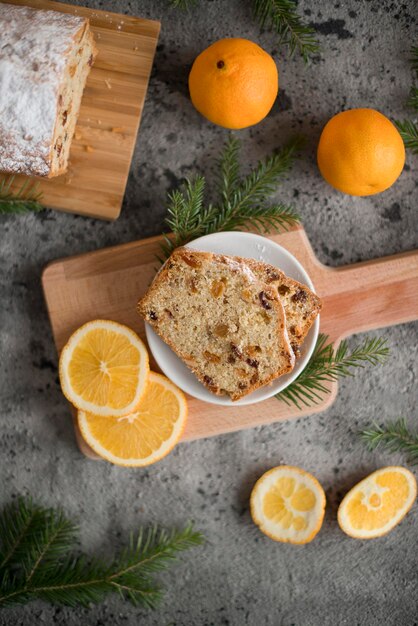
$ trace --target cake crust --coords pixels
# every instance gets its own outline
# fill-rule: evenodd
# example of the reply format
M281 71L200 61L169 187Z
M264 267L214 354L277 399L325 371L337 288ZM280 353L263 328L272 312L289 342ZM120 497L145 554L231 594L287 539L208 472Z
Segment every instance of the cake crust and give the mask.
M299 356L300 348L322 307L321 299L310 289L305 285L287 276L279 269L269 264L252 259L246 259L247 264L259 279L277 289L279 297L284 307L286 318L286 323L289 339L295 356Z

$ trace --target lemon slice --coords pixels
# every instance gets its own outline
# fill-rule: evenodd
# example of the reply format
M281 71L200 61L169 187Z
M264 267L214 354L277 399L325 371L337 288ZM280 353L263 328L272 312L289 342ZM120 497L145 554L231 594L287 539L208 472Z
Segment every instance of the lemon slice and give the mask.
M324 515L326 499L324 491L317 479L307 472L297 467L282 465L268 471L258 480L253 489L250 501L251 515L253 520L260 530L275 541L303 544L311 541L321 528Z
M78 411L78 422L81 433L86 442L98 455L114 464L133 467L138 467L151 464L161 459L171 451L178 441L184 428L188 410L185 396L173 383L164 376L150 371L146 391L135 411L124 417L106 417L94 415L82 411Z
M408 470L402 467L390 466L374 472L360 482L349 491L341 502L338 511L338 522L342 530L351 537L365 539L378 537L387 533L399 523L410 509L416 498L417 490L417 484L414 475Z
M69 339L60 356L59 373L62 390L65 396L76 408L102 416L121 416L132 412L138 404L145 390L149 372L149 360L145 345L137 335L127 327L112 321L94 320L82 326Z

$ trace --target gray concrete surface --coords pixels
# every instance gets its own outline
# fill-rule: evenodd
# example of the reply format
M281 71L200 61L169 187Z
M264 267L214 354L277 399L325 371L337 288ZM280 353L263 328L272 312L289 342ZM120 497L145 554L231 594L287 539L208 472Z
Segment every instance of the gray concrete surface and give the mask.
M92 553L120 548L131 529L154 521L171 527L192 518L207 537L207 545L190 553L162 579L167 590L164 602L156 612L145 611L113 597L91 610L58 608L38 602L0 612L1 625L64 624L69 626L170 625L297 626L411 625L417 622L417 506L389 537L361 543L344 536L336 524L336 509L343 493L361 477L384 464L403 461L402 456L366 452L356 433L364 425L402 415L416 422L417 379L417 324L398 326L377 333L388 338L393 352L389 363L343 382L335 405L324 414L179 446L168 458L144 471L126 470L83 458L77 449L68 408L57 383L57 358L41 293L40 273L49 260L160 233L164 215L166 194L182 177L198 170L212 176L213 160L228 133L206 122L193 109L187 96L187 73L193 59L207 44L225 35L253 38L275 55L280 69L281 94L270 116L258 126L240 133L247 165L279 146L297 130L309 138L302 156L276 195L297 207L318 257L329 265L343 265L418 247L417 179L418 159L409 154L401 179L386 193L369 198L352 198L333 191L319 176L315 162L315 149L322 126L328 118L345 107L371 106L396 119L407 115L405 102L413 76L408 62L410 45L418 38L416 0L327 1L299 0L300 13L318 28L322 53L306 68L298 57L286 59L270 32L259 33L247 0L200 0L200 6L188 14L167 9L167 1L84 0L79 4L162 19L162 31L121 218L114 224L48 211L40 215L0 218L0 349L1 353L0 506L19 494L30 494L44 504L59 505L80 522L81 546ZM302 548L276 544L259 533L250 520L247 501L253 483L265 469L282 462L301 466L314 473L326 488L328 503L323 529L313 543Z

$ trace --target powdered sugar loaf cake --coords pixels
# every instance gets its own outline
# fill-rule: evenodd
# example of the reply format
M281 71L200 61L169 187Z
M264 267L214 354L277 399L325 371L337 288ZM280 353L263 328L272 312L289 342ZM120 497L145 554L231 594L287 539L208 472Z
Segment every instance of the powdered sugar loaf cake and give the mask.
M75 128L85 83L96 54L96 50L88 19L59 12L0 3L0 26L1 32L0 55L0 171L47 177L56 176L66 171L71 143Z
M236 400L291 370L294 364L294 357L287 335L284 311L276 290L258 279L245 263L243 259L179 248L171 256L157 275L147 293L138 304L138 311L163 339L189 367L203 384L212 392L218 395L229 395L232 400Z

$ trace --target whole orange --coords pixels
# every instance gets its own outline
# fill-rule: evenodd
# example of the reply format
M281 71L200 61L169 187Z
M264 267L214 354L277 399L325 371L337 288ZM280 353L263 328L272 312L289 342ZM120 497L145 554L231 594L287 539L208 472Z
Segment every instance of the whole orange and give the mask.
M322 175L328 183L337 189L345 193L356 196L365 196L379 193L387 189L394 183L401 173L405 162L405 148L399 132L389 119L376 110L365 108L359 108L341 112L330 119L323 129L320 139L317 152L318 165Z
M241 129L258 123L269 113L277 96L278 90L278 70L272 57L256 44L248 40L239 38L226 38L216 42L203 51L194 61L189 77L189 87L192 103L201 114L213 123L231 129Z

